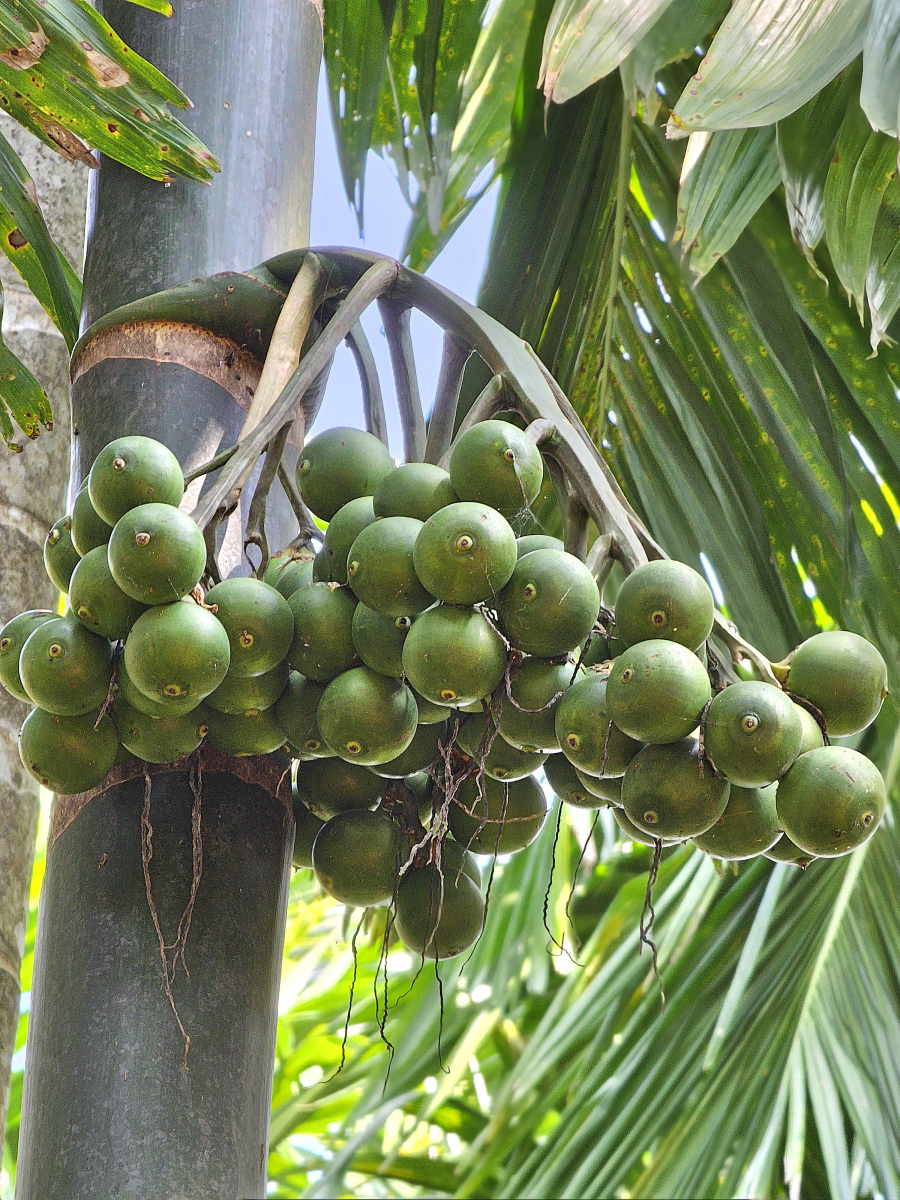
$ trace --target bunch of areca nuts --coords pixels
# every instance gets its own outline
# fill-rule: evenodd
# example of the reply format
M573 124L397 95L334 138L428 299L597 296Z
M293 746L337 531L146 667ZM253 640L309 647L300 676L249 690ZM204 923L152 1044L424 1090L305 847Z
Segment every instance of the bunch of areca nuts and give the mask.
M544 464L534 440L511 423L492 419L469 427L454 443L447 469L415 461L397 467L378 438L350 428L331 429L309 441L297 466L297 490L325 529L320 551L289 550L270 561L263 578L229 578L203 592L207 561L203 531L178 508L185 486L179 463L166 447L146 437L122 437L100 452L68 515L55 524L44 545L47 574L68 599L67 613L25 612L0 629L0 680L11 694L36 705L20 731L20 752L26 768L47 787L64 794L96 788L123 758L171 763L207 742L230 755L286 754L294 759L295 866L312 867L325 890L344 905L391 905L399 937L414 952L447 959L475 942L485 921L478 858L518 852L537 837L549 808L540 773L563 802L579 808L609 807L627 837L653 846L689 840L716 859L772 858L800 864L849 852L873 834L885 806L884 780L866 756L828 740L856 733L875 719L886 692L886 665L874 645L850 632L817 633L774 669L779 682L749 681L722 686L708 669L706 644L714 625L713 597L704 578L682 563L661 559L628 574L609 613L591 571L554 537L513 531L540 492Z

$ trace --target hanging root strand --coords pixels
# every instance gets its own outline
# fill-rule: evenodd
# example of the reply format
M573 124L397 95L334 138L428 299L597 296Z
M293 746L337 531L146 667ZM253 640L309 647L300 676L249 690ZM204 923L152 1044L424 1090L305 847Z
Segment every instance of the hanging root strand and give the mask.
M150 862L153 856L153 848L152 844L153 832L150 816L150 808L152 785L150 773L145 764L144 774L145 784L144 800L141 821L141 843L143 874L148 905L158 940L163 969L163 986L177 1024L184 1040L183 1067L187 1070L187 1061L191 1040L182 1022L175 1003L171 985L174 978L174 966L170 971L165 940L162 933L158 912L153 896L150 874Z
M639 930L639 954L645 944L650 948L652 963L652 969L659 986L661 1009L665 1010L665 995L662 981L658 968L657 947L651 935L651 931L655 920L655 910L652 903L652 889L658 875L662 849L662 840L654 837L654 851L651 865L648 875L644 904L641 916Z

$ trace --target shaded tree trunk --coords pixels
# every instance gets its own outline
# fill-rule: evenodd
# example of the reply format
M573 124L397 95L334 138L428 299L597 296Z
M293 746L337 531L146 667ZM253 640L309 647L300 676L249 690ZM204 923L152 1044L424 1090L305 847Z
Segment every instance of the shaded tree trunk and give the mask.
M280 965L293 832L288 789L274 760L234 760L209 750L176 768L121 768L95 795L55 800L39 924L17 1187L19 1200L140 1197L144 1200L233 1200L266 1195L266 1152ZM308 240L317 81L321 50L321 11L309 2L262 0L250 7L238 0L183 0L171 22L118 0L103 11L126 40L189 92L196 106L187 119L220 159L224 170L208 190L180 180L167 189L106 161L91 189L83 322L177 282L224 269L242 269ZM73 391L75 473L82 476L103 444L128 431L160 437L188 467L235 439L245 416L226 389L187 364L125 357L113 346L76 380ZM163 984L163 957L171 963L178 929L199 879L185 954L168 990ZM277 539L293 532L276 512L270 533ZM191 326L172 331L187 344Z

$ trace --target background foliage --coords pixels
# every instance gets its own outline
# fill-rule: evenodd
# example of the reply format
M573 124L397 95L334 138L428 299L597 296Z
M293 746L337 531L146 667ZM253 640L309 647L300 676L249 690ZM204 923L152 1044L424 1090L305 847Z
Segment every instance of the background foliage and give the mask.
M897 243L897 20L889 0L863 5L846 0L597 0L583 4L331 0L326 5L326 59L346 189L362 223L366 158L370 147L390 158L411 213L404 252L424 268L498 175L502 192L479 302L531 343L567 391L642 517L669 553L711 574L741 631L775 659L817 628L850 627L882 647L896 692L900 624L895 599L900 553L900 360L890 337L900 297ZM393 950L384 1046L384 976L377 974L379 930L357 927L299 872L292 887L273 1107L270 1171L274 1196L391 1196L900 1197L900 918L896 901L900 846L892 808L873 840L848 859L815 863L805 872L760 861L720 875L690 846L666 852L653 894L665 1006L636 934L647 883L648 852L620 839L606 814L551 820L535 845L495 870L487 929L471 959L425 970ZM890 700L875 726L855 741L880 765L896 800L898 711ZM15 1125L7 1135L6 1169L14 1169ZM761 55L761 28L778 30Z

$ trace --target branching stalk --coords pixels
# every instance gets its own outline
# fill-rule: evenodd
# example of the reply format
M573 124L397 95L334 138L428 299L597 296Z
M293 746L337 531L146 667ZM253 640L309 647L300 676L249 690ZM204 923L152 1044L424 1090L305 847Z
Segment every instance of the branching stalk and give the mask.
M442 360L428 432L424 457L425 462L438 464L447 452L452 442L460 391L466 363L472 352L471 348L447 331L444 336Z
M263 448L280 427L292 418L295 407L370 303L384 292L396 281L399 265L394 259L380 259L359 279L324 330L297 367L276 401L257 426L238 443L238 448L221 471L220 477L191 515L197 524L204 527L233 489L243 486Z
M410 329L411 311L409 307L399 308L396 304L380 299L379 306L392 363L398 407L404 434L405 460L418 462L424 459L426 441L425 424L417 377Z
M269 551L265 528L268 495L280 468L290 426L285 423L267 447L265 459L250 506L244 540L244 553L253 544L259 549L261 557L255 572L258 578L262 578L269 563Z
M714 635L727 646L733 662L739 663L744 659L748 659L765 681L777 687L781 687L773 671L771 662L757 649L741 637L733 623L729 621L717 610L715 614Z
M349 332L346 341L354 357L359 375L362 394L364 417L367 431L377 437L386 447L388 444L387 423L381 387L375 360L371 347L361 324L357 322Z

